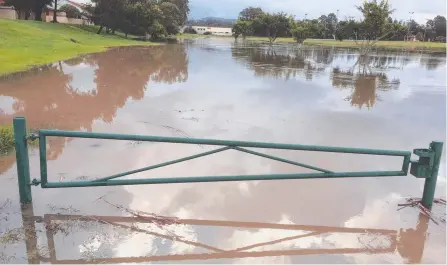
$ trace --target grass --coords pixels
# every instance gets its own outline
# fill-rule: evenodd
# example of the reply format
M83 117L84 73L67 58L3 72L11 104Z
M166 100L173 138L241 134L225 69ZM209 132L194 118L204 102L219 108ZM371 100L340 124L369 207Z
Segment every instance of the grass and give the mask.
M126 39L122 33L114 35L104 33L100 35L96 34L97 27L93 26L79 25L58 24L34 21L0 19L0 75L28 69L37 66L61 60L72 58L82 54L103 51L109 47L139 45L154 45L154 43L138 41Z
M13 126L11 125L0 125L0 156L6 155L11 151L13 150L15 146L14 133ZM37 146L38 144L38 140L34 140L36 141L29 141L28 144L32 146ZM31 132L30 130L28 134L32 133Z

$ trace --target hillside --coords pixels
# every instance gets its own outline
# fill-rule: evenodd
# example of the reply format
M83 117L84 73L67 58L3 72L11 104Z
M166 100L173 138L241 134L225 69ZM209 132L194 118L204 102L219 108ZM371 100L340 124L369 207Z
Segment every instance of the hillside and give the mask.
M223 27L232 27L233 25L236 21L236 19L230 19L215 17L206 17L201 19L189 20L186 25L197 26L204 26Z
M35 66L50 63L55 61L67 59L82 54L103 51L108 47L136 45L150 45L154 43L137 41L126 39L122 36L112 35L96 35L94 26L78 26L63 24L57 24L34 21L0 19L0 75L22 70Z

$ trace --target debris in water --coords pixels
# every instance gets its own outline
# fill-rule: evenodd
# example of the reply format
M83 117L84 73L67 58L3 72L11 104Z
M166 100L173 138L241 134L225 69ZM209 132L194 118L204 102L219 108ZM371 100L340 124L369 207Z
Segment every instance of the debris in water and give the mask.
M435 216L434 213L422 205L421 200L421 198L406 198L406 203L402 203L397 205L401 207L397 209L398 211L402 209L410 206L411 207L418 207L418 208L422 214L426 216L436 224L439 225L439 222L446 223L446 222L445 218ZM441 198L435 198L433 201L434 204L439 204L446 205L446 200Z

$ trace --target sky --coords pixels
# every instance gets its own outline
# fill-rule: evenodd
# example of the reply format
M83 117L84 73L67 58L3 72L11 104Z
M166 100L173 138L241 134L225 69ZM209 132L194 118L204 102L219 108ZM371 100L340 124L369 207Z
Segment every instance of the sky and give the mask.
M337 15L337 9L339 10L338 15L341 20L351 16L360 19L362 14L354 7L361 4L363 0L190 0L190 19L198 19L206 17L237 18L240 11L249 6L260 7L267 12L276 12L283 11L287 13L295 15L298 20L304 18L307 12L307 18L317 18L321 15L333 12ZM441 15L446 16L446 0L431 0L427 1L419 0L388 0L392 7L396 10L392 16L399 20L409 20L410 17L419 23L425 23L428 19L432 19L437 15ZM73 0L73 1L86 3L91 0ZM414 15L409 13L414 11Z
M336 14L338 8L340 20L350 16L360 19L361 15L354 6L362 4L362 0L270 0L225 0L221 1L215 0L190 0L190 10L191 8L190 18L197 19L210 16L228 18L237 18L239 12L246 7L250 6L259 7L268 12L274 12L283 11L287 13L295 15L297 19L303 18L307 12L307 18L319 17L320 15L327 14L332 12ZM432 0L428 1L416 0L388 0L392 7L396 9L393 18L407 20L411 17L419 23L425 23L427 19L432 19L437 15L441 15L446 16L446 0ZM408 12L414 12L413 16Z

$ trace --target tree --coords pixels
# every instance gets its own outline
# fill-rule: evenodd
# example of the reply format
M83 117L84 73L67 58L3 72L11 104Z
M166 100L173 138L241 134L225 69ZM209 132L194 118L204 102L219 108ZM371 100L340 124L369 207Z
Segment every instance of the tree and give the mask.
M190 27L186 27L183 32L185 33L192 34L197 34L197 32L193 27L189 26Z
M269 38L270 44L274 42L278 36L283 36L287 35L290 29L289 18L285 13L281 12L282 13L275 13L271 14L269 13L265 13L259 17L254 20L253 24L262 29L267 37Z
M309 33L308 29L305 25L299 24L298 24L294 26L291 31L293 37L297 42L298 43L303 43L306 38L308 37Z
M58 0L54 0L54 6L53 15L53 19L52 21L53 23L57 23L57 16L58 4Z
M59 9L59 11L65 12L68 18L73 18L77 19L81 18L81 12L75 7L71 5L65 4L66 5L62 5Z
M244 21L252 21L261 16L265 13L263 11L260 7L250 7L243 9L239 14L239 20Z
M183 20L181 12L179 8L174 4L170 2L164 2L160 4L160 9L163 15L163 17L161 20L162 24L165 28L167 34L171 34L173 35L178 33L178 30Z
M34 11L35 18L33 18L37 21L41 21L42 20L42 16L43 10L46 6L51 4L52 2L53 4L53 0L34 0L33 2L32 9L33 13Z
M29 18L31 9L32 9L32 1L26 0L3 0L5 1L5 5L9 6L13 6L18 15L18 19L23 19L27 20Z
M252 22L250 21L246 21L238 20L234 25L232 29L233 35L233 36L236 40L239 36L242 36L244 38L252 33Z
M443 16L438 15L433 19L435 31L437 36L440 37L446 37L446 18Z
M387 0L381 0L379 4L376 0L369 1L365 1L362 6L358 6L357 8L363 15L364 19L361 28L363 32L364 38L368 40L376 40L382 38L385 31L385 25L388 23L387 18L392 14L394 10L390 6Z
M180 14L180 18L178 22L179 22L179 26L181 26L185 25L186 21L187 21L188 15L190 11L189 6L189 0L161 0L160 3L167 2L174 4L178 9Z

